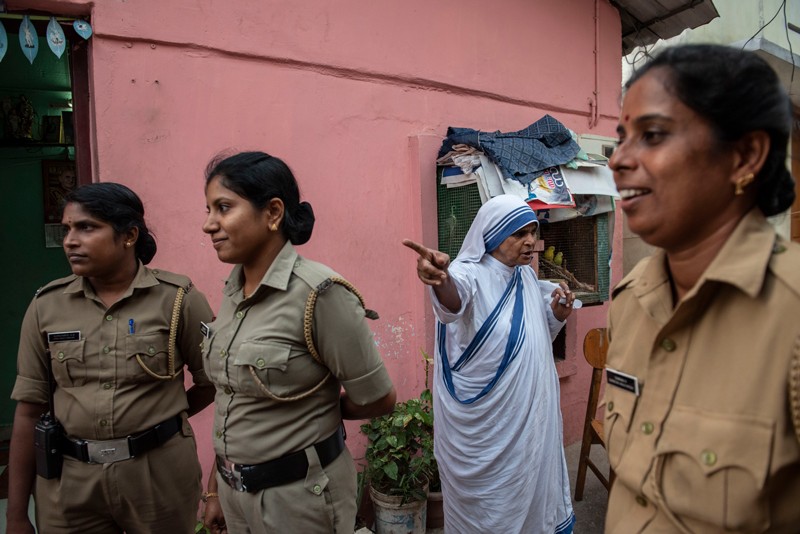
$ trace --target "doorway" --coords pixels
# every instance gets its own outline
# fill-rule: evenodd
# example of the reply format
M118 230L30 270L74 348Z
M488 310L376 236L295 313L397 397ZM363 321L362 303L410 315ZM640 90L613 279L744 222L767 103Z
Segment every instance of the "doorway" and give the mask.
M0 360L0 440L8 440L16 403L9 398L16 378L16 357L22 318L37 289L52 280L69 275L71 271L61 248L60 212L64 194L79 184L91 182L91 170L88 149L88 91L87 60L89 43L77 34L72 26L73 18L56 18L63 30L68 44L60 59L49 49L46 38L50 15L29 15L39 39L38 52L32 63L27 59L19 40L23 13L0 13L0 18L8 37L7 51L0 64L0 197L2 204L0 211L0 253L0 277L5 283L0 311L0 336L7 342L8 354Z

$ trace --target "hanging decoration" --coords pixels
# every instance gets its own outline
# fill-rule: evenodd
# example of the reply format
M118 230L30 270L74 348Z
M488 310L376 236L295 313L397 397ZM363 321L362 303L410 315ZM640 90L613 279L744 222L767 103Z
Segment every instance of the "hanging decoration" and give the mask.
M1 20L0 23L0 62L4 57L8 47L8 39L6 31Z
M78 35L79 35L87 41L92 34L92 29L90 24L86 21L82 20L75 20L73 23L73 27Z
M19 39L20 45L24 54L32 64L38 53L38 36L32 23L27 15L25 15L20 26L19 33Z
M66 38L63 30L55 17L51 17L47 29L47 42L52 52L60 59L66 48Z

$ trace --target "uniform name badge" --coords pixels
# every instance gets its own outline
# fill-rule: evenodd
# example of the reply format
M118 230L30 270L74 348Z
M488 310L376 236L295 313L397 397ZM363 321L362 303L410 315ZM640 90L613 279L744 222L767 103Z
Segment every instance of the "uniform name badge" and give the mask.
M607 383L614 386L633 393L638 397L640 393L639 379L632 375L621 372L611 368L606 367Z
M51 332L47 334L47 339L48 343L70 341L81 341L81 331L64 331L62 332Z
M206 339L210 338L211 332L211 330L209 326L205 323L201 321L200 325L200 329L202 334Z

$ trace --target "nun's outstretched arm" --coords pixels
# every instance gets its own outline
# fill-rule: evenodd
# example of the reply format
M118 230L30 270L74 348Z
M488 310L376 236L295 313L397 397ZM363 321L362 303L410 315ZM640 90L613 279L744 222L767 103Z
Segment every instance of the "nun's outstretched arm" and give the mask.
M411 240L405 239L402 244L418 253L417 266L417 273L419 278L424 284L431 286L437 298L441 304L453 313L458 312L461 308L461 300L456 285L447 273L451 258L445 253L428 248Z

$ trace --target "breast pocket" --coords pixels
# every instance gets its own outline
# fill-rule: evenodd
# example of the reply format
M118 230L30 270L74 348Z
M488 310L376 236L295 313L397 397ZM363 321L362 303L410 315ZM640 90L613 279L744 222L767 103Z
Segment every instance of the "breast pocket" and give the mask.
M678 518L687 517L713 525L720 529L735 531L762 531L770 525L768 507L763 491L771 460L771 446L773 439L773 426L770 421L749 416L711 413L689 408L675 407L664 425L663 433L656 449L656 491L660 493L667 506Z
M290 397L306 391L320 381L327 373L327 369L315 362L307 352L293 349L291 344L271 341L254 340L242 342L232 362L236 369L237 383L233 388L247 395L261 397L267 396Z
M634 393L617 389L612 386L607 386L605 398L605 414L604 429L610 466L616 471L627 447L628 435L633 418L638 398Z
M146 382L156 380L170 379L170 367L168 351L168 345L169 337L168 332L155 332L130 335L126 337L125 344L127 375L128 380L132 382ZM176 360L173 366L178 365Z
M49 346L51 353L53 375L59 387L65 388L82 386L86 383L87 375L86 363L84 359L85 345L85 340L82 339L77 341L51 342Z

